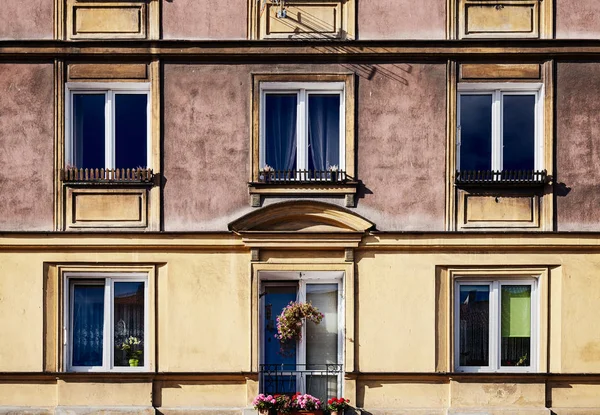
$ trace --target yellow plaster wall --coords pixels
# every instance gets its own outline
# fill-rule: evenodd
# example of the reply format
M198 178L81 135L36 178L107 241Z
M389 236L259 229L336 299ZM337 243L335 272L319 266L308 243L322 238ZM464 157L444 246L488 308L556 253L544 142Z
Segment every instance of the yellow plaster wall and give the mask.
M245 407L248 403L246 399L246 384L238 382L224 382L214 381L198 382L190 381L188 382L167 381L161 382L160 401L162 407L223 407L227 408L238 407Z
M469 382L459 382L451 381L450 385L451 407L458 407L543 407L545 404L545 383L515 383L510 381L504 382L491 382L487 383Z
M113 380L104 382L82 381L61 381L58 382L58 405L65 406L116 406L120 405L143 406L151 406L152 384L149 382L121 382Z
M36 406L47 407L56 405L57 401L56 390L56 382L24 383L14 382L0 382L0 405L11 406Z
M43 290L43 264L39 259L39 255L31 254L0 254L0 372L19 371L42 371L42 358Z
M600 323L596 317L600 302L599 253L595 248L584 251L515 249L490 253L477 248L450 250L437 247L419 250L384 250L373 248L356 250L356 370L371 373L368 379L356 382L356 403L367 408L433 408L514 407L533 408L544 407L547 398L558 408L579 407L600 407L600 388L594 381L577 383L552 382L547 393L544 383L526 383L513 380L480 383L460 381L448 383L413 379L401 381L380 378L372 372L434 372L436 365L436 267L512 267L525 266L550 268L549 286L549 367L553 373L600 373ZM245 251L166 248L160 250L140 249L134 245L111 250L72 250L68 248L0 252L0 327L4 341L0 341L0 371L39 372L43 369L43 298L44 264L161 264L156 277L157 341L157 367L159 372L242 372L250 370L252 338L250 253ZM22 382L12 380L0 384L0 405L152 405L152 381L130 381L115 383L110 380L94 381ZM157 382L162 407L210 407L233 408L246 407L253 395L244 381L172 379ZM281 251L279 256L269 256L269 267L309 264L310 257L290 251ZM332 252L333 263L340 261L339 252ZM326 260L321 251L319 261ZM443 245L444 237L436 242Z
M581 257L577 260L570 261L564 268L562 283L562 371L567 373L572 372L600 373L600 319L597 312L600 308L600 280L599 276L600 262L598 255Z
M435 267L429 256L404 253L376 252L361 252L357 259L358 303L356 310L358 317L357 331L358 349L358 370L365 372L430 372L435 370Z
M167 322L159 328L159 352L158 371L193 372L233 372L248 371L250 366L250 289L249 254L219 253L208 253L180 254L173 255L168 258L167 282L159 281L159 291L164 287L165 291L159 292L159 320L163 319Z
M359 382L357 389L357 405L366 408L445 408L448 404L448 385L445 383L422 383L372 380L374 381L369 381Z
M556 383L552 385L551 394L552 406L558 408L564 407L587 408L600 408L600 385L575 383L563 382L565 383Z

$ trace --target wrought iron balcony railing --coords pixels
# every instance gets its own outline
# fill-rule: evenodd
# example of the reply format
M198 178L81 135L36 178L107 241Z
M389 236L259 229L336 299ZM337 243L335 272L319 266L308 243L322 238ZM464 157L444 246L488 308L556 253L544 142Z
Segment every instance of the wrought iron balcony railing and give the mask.
M332 397L339 396L341 391L341 385L343 378L343 365L339 364L260 364L259 382L260 392L266 394L293 394L296 392L308 393L324 401Z
M327 170L259 170L259 182L264 183L271 183L275 184L288 183L317 183L321 182L328 183L339 183L346 182L349 178L344 170L335 170L333 171Z
M548 178L546 170L535 171L533 170L507 170L497 171L489 170L485 171L481 170L470 170L466 171L457 171L455 183L458 185L499 186L539 186L548 182Z

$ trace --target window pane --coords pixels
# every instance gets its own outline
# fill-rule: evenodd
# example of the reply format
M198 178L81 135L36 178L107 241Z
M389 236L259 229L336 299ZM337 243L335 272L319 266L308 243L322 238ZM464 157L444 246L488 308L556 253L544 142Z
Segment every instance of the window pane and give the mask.
M503 170L534 170L535 139L535 95L504 95L503 100Z
M306 356L307 370L327 371L327 364L338 364L338 284L306 284L306 300L314 305L324 316L322 322L317 325L311 322L306 322ZM337 376L333 371L334 367L329 367L331 373L315 375L307 375L307 392L321 399L337 395Z
M297 149L296 144L297 140L296 133L297 99L297 94L267 94L265 97L265 163L277 170L295 170L297 165L296 154Z
M147 167L147 95L143 94L115 94L115 162L117 168L128 168Z
M86 285L76 284L73 289L72 332L72 366L103 366L103 337L104 315L104 285Z
M114 282L114 366L144 366L144 357L143 353L144 347L144 282Z
M310 94L308 100L308 170L325 170L334 165L339 167L340 163L340 94Z
M105 94L73 94L73 162L76 167L83 168L102 168L106 166L105 161Z
M489 366L489 285L460 285L459 302L459 313L460 327L459 338L460 366Z
M501 292L501 362L502 366L530 366L530 361L531 318L531 285L502 285Z
M491 162L492 148L491 144L492 134L492 95L460 95L460 171L473 170L491 170Z
M288 304L297 299L297 284L275 286L265 286L263 293L264 304L262 325L263 329L264 361L261 376L262 391L267 394L284 393L292 394L300 389L297 383L296 372L289 372L296 370L296 342L286 344L282 347L281 343L275 336L277 332L277 318Z

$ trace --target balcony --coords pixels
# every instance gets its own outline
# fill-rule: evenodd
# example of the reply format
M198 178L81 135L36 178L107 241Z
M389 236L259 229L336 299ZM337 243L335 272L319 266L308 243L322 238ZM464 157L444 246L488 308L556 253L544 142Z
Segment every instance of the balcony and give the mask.
M78 184L153 184L155 176L152 169L142 168L124 168L108 169L100 168L93 169L83 168L69 167L62 170L60 175L63 182L71 185Z
M467 171L456 171L456 177L455 184L460 187L467 187L471 186L480 187L488 187L492 186L503 187L536 187L545 185L549 179L546 170L541 170L537 171L531 170L503 170L499 171L489 170L469 170Z
M259 170L259 183L266 183L276 184L291 183L343 183L347 182L349 178L344 170L336 170L332 171L328 170Z
M329 398L341 395L341 387L343 379L343 365L339 364L262 364L260 367L259 378L260 392L266 394L293 394L296 392L308 393L320 399L324 402Z

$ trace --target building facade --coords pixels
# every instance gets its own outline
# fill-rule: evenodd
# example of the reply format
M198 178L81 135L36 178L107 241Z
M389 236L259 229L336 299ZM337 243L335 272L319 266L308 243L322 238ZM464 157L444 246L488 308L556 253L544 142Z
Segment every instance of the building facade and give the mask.
M204 0L3 0L0 17L0 413L49 414L136 413L241 415L253 413L252 400L258 393L308 392L322 398L345 396L358 413L377 415L517 414L576 415L600 413L600 197L599 179L600 141L600 3L595 0L329 0L239 0L217 3ZM290 301L311 302L325 315L321 324L303 324L301 341L282 346L275 336L277 315Z

